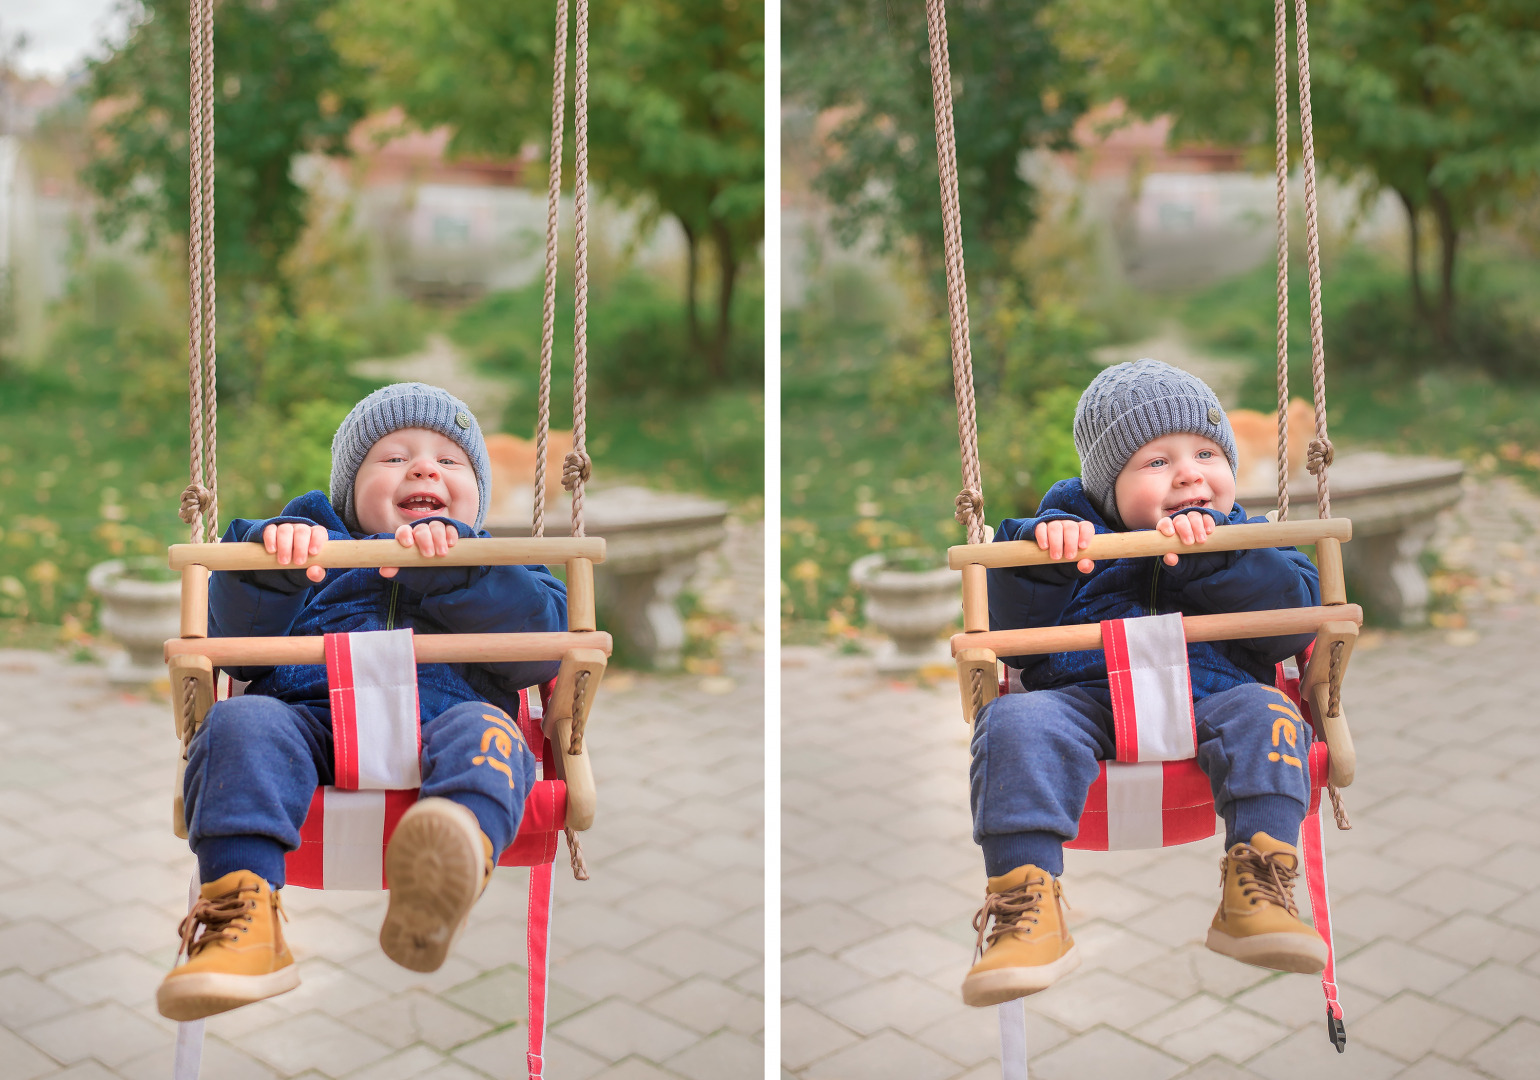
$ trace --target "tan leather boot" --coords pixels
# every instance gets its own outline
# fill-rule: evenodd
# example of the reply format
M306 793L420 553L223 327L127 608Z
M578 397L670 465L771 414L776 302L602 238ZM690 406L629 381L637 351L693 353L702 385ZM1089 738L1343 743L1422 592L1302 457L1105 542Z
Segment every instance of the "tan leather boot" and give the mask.
M1323 971L1327 954L1326 944L1315 930L1301 920L1291 894L1299 863L1297 849L1260 831L1248 843L1237 843L1221 861L1222 899L1205 941L1209 949L1252 965L1276 970L1313 974Z
M388 909L380 931L380 945L388 957L409 970L429 972L439 969L453 943L465 927L471 909L489 881L493 862L491 843L481 831L472 811L446 798L431 797L419 800L402 816L386 850L385 867L390 896Z
M201 886L200 897L180 926L183 947L189 960L171 971L157 990L157 1006L162 1015L177 1021L188 1021L220 1013L291 990L299 985L299 975L280 928L281 900L260 875L249 871L235 871Z
M962 983L963 1002L971 1006L993 1005L1041 991L1079 966L1079 954L1063 920L1061 884L1051 874L1027 864L999 877L989 877L985 904L974 918L980 956ZM986 937L985 929L991 914L995 924Z

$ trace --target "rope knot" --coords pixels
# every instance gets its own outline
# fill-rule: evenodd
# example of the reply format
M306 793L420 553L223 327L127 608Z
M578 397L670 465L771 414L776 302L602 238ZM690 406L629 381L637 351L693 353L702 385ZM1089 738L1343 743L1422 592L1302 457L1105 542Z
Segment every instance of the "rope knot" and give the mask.
M184 523L191 525L200 514L205 514L213 507L213 494L209 489L198 483L190 483L182 492L179 516Z
M1307 453L1307 471L1313 475L1318 475L1334 462L1334 447L1328 437L1321 439L1314 439L1310 442Z
M981 491L976 488L964 488L955 498L955 519L966 527L983 514L983 497Z
M591 460L585 451L579 449L568 453L564 459L563 465L562 484L567 491L574 491L578 484L589 480L591 475Z

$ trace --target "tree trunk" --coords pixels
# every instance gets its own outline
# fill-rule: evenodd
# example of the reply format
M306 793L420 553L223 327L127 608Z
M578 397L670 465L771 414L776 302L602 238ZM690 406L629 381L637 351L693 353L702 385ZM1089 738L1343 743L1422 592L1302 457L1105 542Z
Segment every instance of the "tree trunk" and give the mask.
M1452 346L1452 326L1455 303L1454 276L1459 239L1459 230L1454 218L1453 210L1444 194L1436 188L1431 193L1430 200L1438 230L1440 245L1440 273L1438 306L1434 318L1434 330L1440 345Z
M697 302L699 267L699 240L689 223L680 217L679 222L686 239L687 249L687 267L685 304L688 338L692 351L699 355L704 351L701 338L697 310Z
M1409 276L1414 311L1418 319L1424 322L1428 321L1427 303L1420 275L1420 236L1419 217L1420 207L1414 204L1406 192L1398 190L1396 192L1402 203L1407 215L1409 250Z
M717 309L717 323L713 342L708 353L708 373L714 382L721 383L726 381L728 348L731 337L731 310L738 266L730 229L724 222L715 222L712 229L718 260L720 276Z

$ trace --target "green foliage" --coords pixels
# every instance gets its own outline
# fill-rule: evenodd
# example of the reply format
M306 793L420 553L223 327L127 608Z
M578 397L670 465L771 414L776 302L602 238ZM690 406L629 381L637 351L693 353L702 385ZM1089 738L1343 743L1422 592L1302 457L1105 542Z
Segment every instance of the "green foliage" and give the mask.
M1369 193L1393 190L1409 213L1411 308L1444 348L1454 342L1456 262L1461 239L1480 221L1511 209L1517 197L1533 193L1540 178L1540 25L1530 0L1502 0L1476 5L1457 0L1324 0L1311 5L1312 107L1318 170L1370 182ZM1260 162L1270 158L1273 135L1273 25L1269 8L1214 0L1090 0L1058 10L1067 50L1094 63L1099 92L1124 99L1140 115L1174 115L1173 140L1252 145ZM1419 263L1422 215L1432 215L1439 242L1439 293L1436 306L1424 299Z
M751 500L763 493L764 416L762 350L751 338L763 325L763 296L746 290L739 295L735 312L739 346L732 369L743 376L728 385L702 386L679 315L680 303L653 277L634 270L611 280L596 280L589 296L589 449L598 471L666 488L706 491L738 501ZM537 281L519 290L491 294L459 314L450 328L451 337L486 371L513 383L520 406L509 411L522 425L515 433L530 438L539 377L543 283ZM552 415L555 428L570 427L572 371L572 296L569 285L558 292L552 379Z
M1397 453L1438 455L1463 459L1479 471L1502 470L1540 489L1540 380L1500 378L1490 373L1507 357L1523 356L1531 365L1535 356L1533 321L1524 300L1540 291L1540 265L1502 252L1476 248L1466 262L1461 285L1471 311L1499 311L1503 321L1488 326L1512 325L1521 314L1530 319L1529 338L1505 339L1494 356L1473 352L1461 363L1448 362L1449 353L1399 352L1414 323L1407 309L1402 279L1387 260L1362 251L1351 251L1326 267L1327 387L1332 439L1342 448L1365 446ZM1275 299L1272 268L1264 268L1215 285L1184 300L1174 311L1194 341L1248 364L1249 374L1241 393L1243 406L1270 413L1276 406L1273 323ZM1309 323L1302 282L1291 300L1290 382L1296 396L1309 396ZM1371 336L1375 326L1384 329L1384 337Z
M217 269L225 282L280 282L279 265L306 225L306 193L292 177L291 163L299 152L344 153L346 135L362 114L362 101L349 89L354 76L318 24L336 0L243 0L218 5L214 22ZM94 158L82 175L102 198L101 221L110 239L136 229L147 248L188 232L189 209L188 6L185 0L143 0L142 14L125 43L92 67L88 93L103 116L93 142Z
M705 393L681 317L681 303L656 276L635 269L608 280L594 280L589 295L588 364L591 396L617 398L655 389L684 396ZM457 316L450 335L485 368L513 379L522 397L533 400L538 388L544 283L536 281L520 289L488 295ZM740 343L730 367L737 383L759 385L763 379L763 349L751 336L763 328L763 296L757 289L739 294L734 313ZM573 350L573 297L570 280L558 287L553 348L553 394L569 408Z
M590 89L589 109L590 173L608 195L641 206L646 216L672 216L684 230L689 251L688 301L684 310L690 350L711 381L730 379L729 355L737 279L751 265L763 231L763 5L757 0L637 0L592 8L589 39ZM414 121L425 126L446 124L455 129L454 150L516 155L529 143L548 143L553 32L550 6L542 0L422 0L393 4L346 0L331 22L343 52L368 71L377 102L403 105ZM700 246L709 244L716 256L715 328L708 340L699 327L695 302Z
M924 5L866 0L789 0L783 5L784 79L791 96L816 110L834 110L816 183L833 203L842 237L850 243L868 229L878 233L888 250L918 250L924 268L934 276L942 265L941 217L931 81ZM1083 65L1063 57L1044 22L1045 0L1004 0L999 3L950 5L948 23L960 202L971 283L1008 274L1011 251L1030 230L1036 215L1035 192L1020 168L1021 154L1036 147L1069 148L1072 127L1088 103L1079 82Z

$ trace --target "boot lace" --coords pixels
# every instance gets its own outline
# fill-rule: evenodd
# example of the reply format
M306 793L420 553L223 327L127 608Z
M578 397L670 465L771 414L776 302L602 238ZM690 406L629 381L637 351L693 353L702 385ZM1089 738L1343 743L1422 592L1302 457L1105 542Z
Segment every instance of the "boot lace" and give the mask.
M240 934L247 932L251 918L258 905L258 893L252 889L210 899L199 898L178 926L181 943L176 959L185 953L190 960L216 941L237 941ZM273 901L279 915L287 921L280 897L274 892Z
M1223 888L1228 865L1233 865L1243 895L1253 906L1261 899L1287 910L1290 915L1299 918L1299 913L1292 896L1293 883L1298 874L1297 869L1289 864L1294 857L1287 853L1265 853L1242 842L1236 851L1221 861L1221 887Z
M998 893L987 893L984 905L975 915L972 925L978 935L976 942L976 956L981 956L988 946L993 946L1000 937L1013 933L1027 934L1032 931L1021 923L1037 924L1049 879L1045 876L1030 876L1019 885ZM1055 898L1062 899L1059 883L1056 879L1052 884ZM994 917L994 928L986 933L990 915Z

